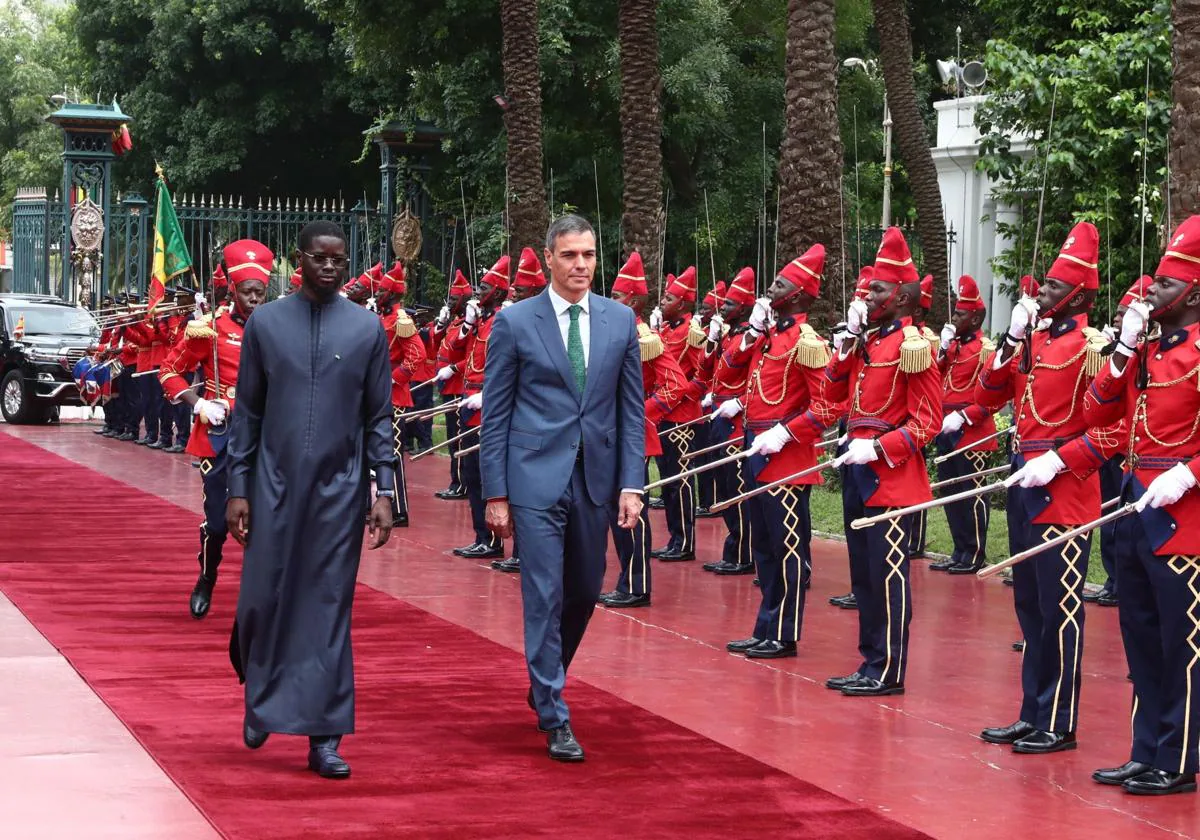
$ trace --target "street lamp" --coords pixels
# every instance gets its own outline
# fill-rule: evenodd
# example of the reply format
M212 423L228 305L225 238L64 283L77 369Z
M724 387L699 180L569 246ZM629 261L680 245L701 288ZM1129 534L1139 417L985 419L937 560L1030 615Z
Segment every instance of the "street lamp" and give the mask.
M885 84L883 92L883 121L885 154L881 222L881 228L885 229L890 226L891 218L892 137L892 121L887 101L887 92ZM846 58L842 63L847 69L860 69L873 79L879 79L878 65L874 59L866 60L856 57Z

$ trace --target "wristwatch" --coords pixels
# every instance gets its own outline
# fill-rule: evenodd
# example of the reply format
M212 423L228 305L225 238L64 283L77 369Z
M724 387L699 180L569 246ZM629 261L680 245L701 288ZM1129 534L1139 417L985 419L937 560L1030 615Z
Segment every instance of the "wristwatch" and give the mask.
M384 498L395 499L395 490L376 490L376 498Z

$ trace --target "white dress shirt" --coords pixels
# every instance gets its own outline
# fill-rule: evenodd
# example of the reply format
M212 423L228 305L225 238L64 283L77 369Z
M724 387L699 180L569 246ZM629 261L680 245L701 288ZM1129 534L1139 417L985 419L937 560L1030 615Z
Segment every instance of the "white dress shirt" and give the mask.
M556 316L562 338L564 349L568 349L568 339L571 320L569 310L571 302L558 295L550 285L546 291ZM589 307L590 295L585 295L578 305L582 307L578 320L578 325L583 348L585 370L589 362L590 350L590 314Z

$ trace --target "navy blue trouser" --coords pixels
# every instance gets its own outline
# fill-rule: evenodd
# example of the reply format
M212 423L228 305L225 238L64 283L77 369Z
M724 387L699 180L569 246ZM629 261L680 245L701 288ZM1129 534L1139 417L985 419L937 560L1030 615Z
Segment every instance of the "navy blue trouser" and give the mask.
M223 448L214 458L201 458L200 465L204 519L200 526L200 548L198 559L202 576L215 582L222 559L222 548L227 536L225 511L228 495L226 464L227 458Z
M754 522L749 510L750 500L725 509L721 513L728 532L723 545L722 562L739 566L755 565L756 571L760 566L761 555L754 543ZM710 471L718 477L717 500L723 501L747 491L751 486L741 463L729 463ZM740 451L742 447L738 440L730 440L726 448L714 454L718 457L724 457ZM714 424L714 430L720 424L726 424L720 431L726 435L732 430L727 421L717 420Z
M1111 522L1100 527L1099 531L1101 562L1108 578L1103 586L1115 596L1118 592L1117 567L1117 559L1118 547L1115 542L1118 522ZM1117 497L1122 492L1123 462L1120 457L1114 457L1105 462L1098 471L1100 477L1101 497L1103 502Z
M1085 614L1081 595L1087 574L1091 537L1089 533L1037 555L1013 567L1014 605L1025 643L1022 661L1022 701L1019 718L1040 730L1066 733L1075 731L1078 715ZM1044 488L1013 488L1008 489L1007 510L1010 555L1032 548L1071 529L1070 525L1037 524L1031 521L1046 492ZM1025 462L1019 455L1014 461L1013 471Z
M450 447L450 483L449 488L458 488L462 487L460 459L452 456L460 449L461 444L455 444ZM457 437L463 430L460 425L460 419L457 411L442 414L445 418L446 434L447 440ZM447 398L443 397L442 402L447 402Z
M405 431L405 441L411 444L415 442L416 451L424 451L432 446L432 418L406 422ZM419 411L433 408L433 386L427 386L412 394L413 406L411 411Z
M859 619L859 650L863 661L856 670L864 676L891 685L903 685L906 671L909 628L913 612L908 557L910 516L889 520L861 529L846 528L852 591L856 599ZM856 465L845 469L843 498L845 522L886 512L889 508L869 505L865 501L878 485L870 466Z
M408 503L404 461L402 446L405 424L404 415L408 409L393 406L393 433L395 464L395 494L393 498L392 510L394 519L404 518L408 517Z
M494 548L503 548L503 541L489 530L486 523L486 501L482 496L482 485L479 454L478 450L460 458L460 474L466 490L471 513L475 544L480 544Z
M952 562L964 565L980 565L986 560L986 543L990 517L990 506L985 495L943 505L953 542ZM953 456L938 466L938 479L945 480L971 475L986 468L989 454L984 452L967 451ZM946 486L941 492L945 496L984 486L992 478L988 477L977 477Z
M718 500L723 497L719 496L721 480L717 469L702 473L695 478L697 490L697 507L702 508L709 508ZM717 436L717 429L714 423L701 423L693 427L697 430L694 448L706 448L719 442L725 438ZM689 466L699 466L717 459L719 453L713 453L689 462Z
M525 655L540 727L548 730L569 722L569 712L562 696L567 671L583 637L603 585L607 545L604 531L613 514L609 505L594 505L587 494L583 464L577 462L562 498L546 511L511 505L515 535L523 546L521 585L523 608Z
M694 552L694 529L695 501L691 479L684 481L677 481L662 487L664 510L669 537L667 548L686 553ZM659 468L660 479L670 478L682 471L680 457L697 448L694 444L696 435L695 427L677 429L678 423L665 421L658 427L663 453L655 457Z
M752 636L756 638L790 642L799 641L805 602L804 581L811 566L811 524L809 506L811 485L796 486L783 486L759 495L746 501L758 548L761 600Z
M617 526L616 511L612 511L611 529L614 547L620 563L620 572L616 586L616 591L623 594L649 595L651 591L651 572L650 555L652 539L648 505L644 505L637 525L632 529L624 529ZM643 476L645 483L649 484L648 462Z
M139 377L143 416L145 424L145 439L155 441L159 440L160 428L164 404L162 387L157 377L157 373L151 372Z
M1133 683L1133 735L1130 759L1172 773L1195 773L1200 771L1200 556L1157 555L1151 550L1139 515L1131 513L1115 522L1116 571L1121 587L1119 611L1122 636ZM1142 494L1131 484L1126 488L1124 502L1133 501Z

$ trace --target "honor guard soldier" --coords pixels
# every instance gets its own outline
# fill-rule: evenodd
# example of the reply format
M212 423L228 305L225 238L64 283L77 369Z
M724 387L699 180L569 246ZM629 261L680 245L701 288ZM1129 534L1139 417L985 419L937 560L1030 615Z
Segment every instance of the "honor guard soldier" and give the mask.
M664 351L680 368L685 382L692 384L700 367L707 335L691 318L696 299L696 269L690 266L667 286L659 305L651 315L651 328L656 330L663 343ZM680 424L687 424L700 418L700 401L703 395L698 387L688 387L683 391L677 404L660 422L658 431L662 454L657 457L660 479L672 478L681 471L681 457L696 448L696 427L692 424L679 429ZM695 498L691 479L663 486L662 496L669 538L665 547L652 550L651 557L667 562L693 560L695 556Z
M992 409L975 402L975 392L983 370L992 360L995 346L981 331L986 309L974 278L964 274L958 281L958 292L952 322L944 326L939 337L939 364L943 385L941 430L934 443L940 456L970 446L938 465L938 480L947 481L975 474L985 469L990 455L999 447L995 439L978 443L996 433ZM930 564L930 569L957 575L974 574L985 564L990 505L984 495L946 505L945 510L954 546L952 555L946 560ZM978 476L970 480L950 485L946 492L951 494L983 486L987 478Z
M630 307L637 318L645 400L645 454L647 458L663 454L657 424L679 404L687 384L677 362L666 352L661 337L641 321L648 290L641 257L635 250L620 271L612 287L612 299ZM651 594L650 550L652 537L648 511L650 506L644 505L638 523L633 529L620 528L614 519L611 527L614 545L620 564L620 572L615 590L600 596L600 603L613 608L649 606ZM648 462L644 480L649 483Z
M164 391L174 403L182 402L189 405L195 420L186 452L200 458L204 519L200 527L199 576L190 597L189 605L192 616L199 620L208 613L227 534L225 511L227 496L226 452L228 425L236 398L236 388L245 323L256 307L264 301L274 259L274 253L259 241L244 239L230 243L223 250L224 275L232 286L231 308L189 323L185 329L184 339L164 361L158 375ZM188 379L198 366L203 366L206 376L204 398L194 392Z
M449 289L449 297L435 322L435 335L438 339L438 350L437 359L439 367L437 378L443 402L461 398L464 388L464 378L460 366L449 361L449 340L459 334L465 322L465 308L472 295L472 286L460 270L456 270L454 279ZM456 455L461 447L456 444L450 447L450 485L444 490L435 492L435 497L446 500L466 499L466 490L462 482L460 460ZM447 439L455 439L461 431L457 411L444 414Z
M692 387L700 396L702 413L712 409L711 382L715 369L715 358L708 355L708 334L713 318L718 318L718 337L724 334L723 320L719 317L728 285L723 281L719 281L704 297L698 310L699 326L705 338L705 352L702 356L701 367L693 377ZM695 518L706 518L720 515L711 513L709 509L716 501L719 468L697 475L697 504ZM710 422L698 424L697 445L707 448L721 441L712 436L712 426ZM692 461L696 465L708 463L716 459L717 455L708 455Z
M741 466L750 488L795 476L817 465L816 443L825 428L837 420L820 398L825 368L830 359L829 346L807 322L807 310L818 297L825 264L825 248L818 243L782 268L764 298L757 301L749 318L749 328L731 354L733 364L747 365L751 371L744 399L745 443L750 456ZM796 478L747 500L760 559L761 602L751 637L728 643L727 649L759 660L796 656L801 629L806 590L811 571L811 522L809 504L812 485L823 483L818 472Z
M120 416L121 420L120 434L113 437L119 440L133 441L137 439L140 416L137 382L132 376L136 371L136 361L139 347L128 330L134 318L136 302L139 295L134 290L118 298L118 305L124 304L128 320L115 331L113 340L119 344L118 357L122 370L116 383L121 404Z
M1120 785L1131 794L1155 795L1194 792L1200 757L1200 652L1200 491L1196 490L1200 469L1200 216L1191 216L1174 232L1143 301L1131 301L1122 320L1117 348L1094 381L1085 400L1085 414L1094 426L1124 421L1126 472L1120 501L1135 504L1137 512L1118 519L1116 536L1120 626L1133 683L1133 739L1130 760L1120 767L1095 771L1092 778L1103 784ZM1160 330L1138 345L1151 320Z
M1095 226L1085 222L1073 227L1035 300L1023 296L1015 306L1004 342L982 374L974 399L993 410L1013 400L1015 431L1007 504L1010 550L1024 551L1100 516L1099 469L1109 442L1103 430L1090 430L1083 408L1085 394L1102 361L1103 338L1086 320L1098 287L1098 235ZM1040 754L1075 748L1085 616L1081 597L1087 573L1091 536L1089 532L1013 568L1015 608L1025 643L1022 664L1022 702L1018 721L1008 726L985 729L980 736L987 742L1011 745L1015 752ZM1047 319L1049 327L1034 330L1039 319Z
M920 329L922 336L930 343L935 359L939 353L939 337L927 325L928 313L932 306L933 296L933 275L927 274L920 279L920 296L910 314L914 325ZM926 546L927 524L928 511L921 511L912 515L912 519L908 530L909 536L908 552L910 560L924 555Z
M866 300L852 302L846 316L846 338L826 369L824 401L833 405L849 400L846 451L841 457L846 465L844 501L846 520L885 513L887 509L931 500L923 449L941 427L941 381L929 341L903 312L920 296L920 279L901 231L893 226L884 233ZM852 697L903 694L912 606L906 519L891 519L860 529L847 528L852 588L858 608L861 663L849 676L830 678L825 686ZM872 325L879 329L867 336Z
M160 428L159 446L150 448L159 448L168 453L180 453L184 451L189 437L191 424L190 407L181 402L174 404L164 391ZM161 332L165 350L163 359L170 355L184 338L186 327L190 319L187 309L194 301L194 291L186 285L177 285L173 291L175 311L163 320Z
M463 325L457 334L450 336L447 351L447 363L461 366L464 374L464 399L462 405L462 426L467 429L478 429L482 418L482 392L484 381L488 338L494 323L494 319L509 291L511 261L509 255L503 255L481 278L477 297L466 304ZM453 549L453 554L472 559L503 558L504 542L487 528L481 481L479 453L475 451L461 458L459 468L471 509L474 537L473 544ZM476 435L463 442L464 449L479 443Z
M381 275L375 298L377 311L389 343L389 353L392 375L393 436L396 461L396 485L393 499L393 527L408 527L408 506L403 454L403 445L405 425L404 415L413 405L409 382L425 360L425 350L415 324L401 304L406 290L404 266L398 259L387 272Z

